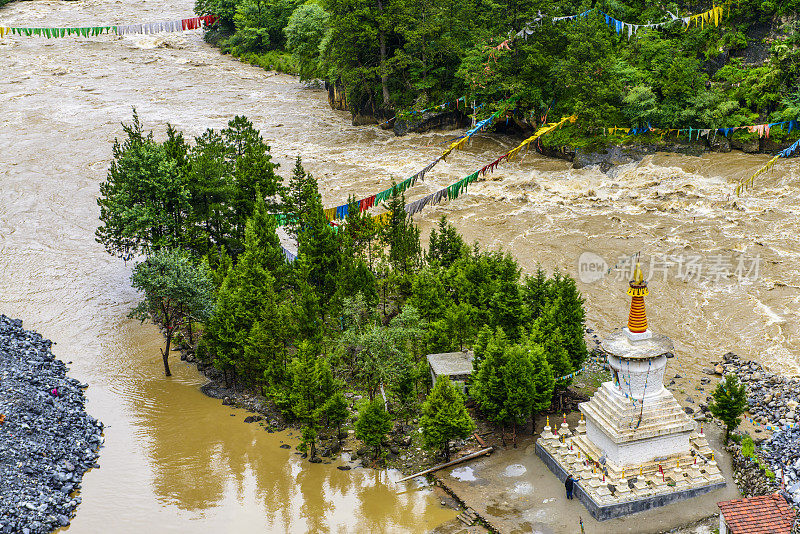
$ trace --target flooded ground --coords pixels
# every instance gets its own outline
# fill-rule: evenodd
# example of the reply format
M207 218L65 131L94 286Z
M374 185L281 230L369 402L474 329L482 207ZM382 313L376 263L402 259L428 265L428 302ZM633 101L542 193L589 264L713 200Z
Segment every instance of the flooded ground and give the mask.
M100 469L85 476L81 506L70 532L95 532L112 527L115 532L182 532L201 525L217 532L332 530L337 532L424 531L454 517L430 493L392 486L385 473L361 471L346 473L324 466L308 465L278 447L281 437L265 433L198 392L203 380L191 366L174 364L172 380L164 379L158 349L162 340L155 328L125 318L137 297L129 286L130 265L109 257L94 240L98 211L95 200L109 164L113 139L135 105L145 126L162 136L168 122L191 135L223 126L236 114L249 116L270 142L285 175L297 154L319 179L325 205L341 204L349 194L367 196L417 171L439 153L452 133L432 133L399 138L376 128L351 127L348 114L329 110L324 91L302 87L294 77L272 74L221 55L194 33L63 38L5 37L0 47L0 310L57 342L56 355L72 363L73 375L90 384L88 410L108 425ZM580 277L578 259L612 269L604 278L578 283L586 299L588 324L602 334L625 323L627 265L617 260L641 251L647 269L652 258L671 261L655 270L647 303L651 327L674 338L681 371L691 378L730 349L790 375L799 372L798 301L800 294L798 227L800 161L780 161L774 172L760 179L753 194L738 199L732 194L734 181L755 171L768 158L737 153L689 157L663 154L603 174L596 169L572 170L568 163L531 154L498 170L459 199L424 211L416 219L426 232L445 213L468 240L511 251L528 272L538 263ZM10 26L75 26L160 21L191 16L191 0L33 1L16 2L0 10L0 23ZM491 161L512 146L512 141L487 133L437 167L407 197L412 200L451 183Z
M717 502L741 497L732 479L732 465L730 455L726 452L722 443L722 431L714 425L707 425L707 436L712 447L717 452L716 459L728 483L727 487L694 498L625 517L599 522L595 520L577 498L570 501L566 499L564 485L535 454L534 436L523 436L517 449L509 448L471 462L469 467L449 468L438 473L437 477L494 528L503 533L568 534L580 532L580 520L588 534L642 534L673 531L673 528L694 523L719 512ZM710 533L706 525L683 529L681 533ZM570 425L577 425L577 413L569 418ZM539 421L538 428L542 428L545 421ZM464 476L465 470L469 470L469 477Z

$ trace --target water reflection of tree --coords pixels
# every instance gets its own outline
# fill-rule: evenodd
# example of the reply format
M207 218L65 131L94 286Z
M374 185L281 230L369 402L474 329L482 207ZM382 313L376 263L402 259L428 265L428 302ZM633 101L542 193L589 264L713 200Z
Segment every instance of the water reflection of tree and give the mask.
M306 532L325 532L330 531L329 524L329 517L335 507L333 501L329 499L329 481L334 470L331 466L324 466L317 464L305 464L298 475L298 485L302 494L302 504L300 508L300 515L307 520Z
M290 443L283 434L270 434L257 424L243 424L241 417L229 417L229 411L191 387L158 379L143 378L130 386L129 401L137 417L135 425L145 444L154 480L154 492L162 501L187 511L198 512L218 506L226 499L226 490L236 492L239 507L254 505L241 497L253 486L257 500L264 508L258 510L275 531L329 532L338 529L347 532L417 531L432 518L426 517L425 496L415 491L399 495L404 489L389 482L385 472L368 469L341 472L332 465L310 464L294 455L294 450L279 449L281 439Z
M218 418L202 410L202 399L186 399L195 395L186 394L191 388L169 382L145 379L138 386L138 393L130 397L134 410L138 416L136 423L146 441L154 479L154 490L157 496L181 509L191 511L203 510L216 506L223 497L225 484L231 472L236 472L236 463L231 457L231 448L226 440L229 436L222 432L214 420Z
M295 516L293 500L297 492L295 480L292 474L292 466L295 461L291 450L279 449L280 441L275 435L267 433L259 427L254 427L261 434L254 442L251 457L252 470L254 475L259 499L264 505L264 512L275 531L289 532Z
M384 532L401 530L412 532L417 531L429 521L417 507L423 497L421 493L413 491L401 494L404 490L405 486L399 486L389 481L385 471L371 470L363 470L364 481L357 490L358 500L360 504L360 515L359 532Z

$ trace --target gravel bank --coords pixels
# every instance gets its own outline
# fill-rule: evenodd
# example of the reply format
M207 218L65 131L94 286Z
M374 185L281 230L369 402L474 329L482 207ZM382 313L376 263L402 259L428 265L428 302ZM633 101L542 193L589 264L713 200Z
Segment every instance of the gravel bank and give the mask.
M83 384L66 376L66 365L51 353L52 342L36 333L22 329L22 322L0 315L0 433L0 532L28 534L46 533L69 524L81 499L73 494L79 489L82 476L89 468L97 467L98 451L102 443L102 424L86 413L84 406Z

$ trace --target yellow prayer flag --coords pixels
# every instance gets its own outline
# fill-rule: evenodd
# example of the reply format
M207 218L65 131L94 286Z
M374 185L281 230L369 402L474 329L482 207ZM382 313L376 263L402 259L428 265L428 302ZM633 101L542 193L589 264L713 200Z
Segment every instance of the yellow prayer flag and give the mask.
M741 194L748 186L752 184L757 177L767 172L772 169L775 163L780 157L780 155L774 157L766 164L750 177L739 182L736 188L736 192L737 196Z

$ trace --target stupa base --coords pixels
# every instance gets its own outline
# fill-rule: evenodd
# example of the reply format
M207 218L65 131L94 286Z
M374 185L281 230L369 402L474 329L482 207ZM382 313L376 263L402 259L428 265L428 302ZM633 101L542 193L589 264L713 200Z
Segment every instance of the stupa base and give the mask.
M704 494L726 486L726 481L712 457L704 436L693 433L691 441L693 451L671 457L666 463L652 462L640 465L620 466L609 463L601 470L594 461L597 454L587 450L587 445L591 445L584 433L578 432L573 436L565 437L562 443L558 437L540 438L535 445L535 453L563 483L569 473L575 478L574 496L578 498L596 520L602 521L648 510Z

